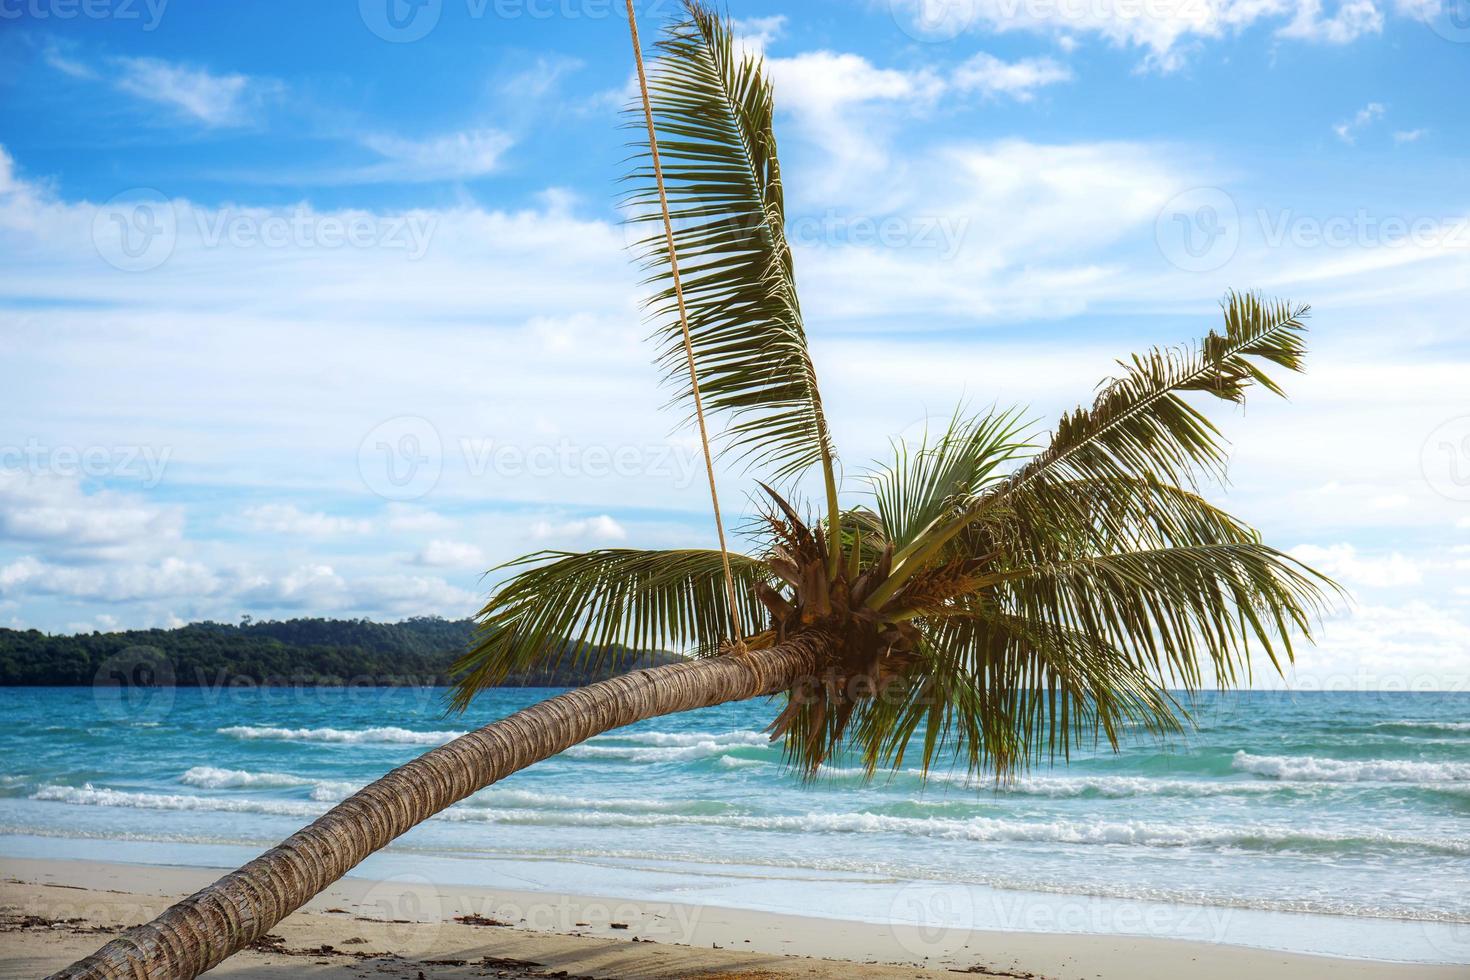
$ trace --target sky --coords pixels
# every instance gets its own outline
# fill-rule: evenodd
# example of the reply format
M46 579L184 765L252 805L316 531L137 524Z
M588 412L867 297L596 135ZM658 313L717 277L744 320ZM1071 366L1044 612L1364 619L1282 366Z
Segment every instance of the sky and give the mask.
M66 632L289 616L471 616L484 601L501 562L543 548L707 546L715 541L696 438L665 406L619 206L631 135L623 111L636 91L622 0L379 0L221 4L174 0L0 0L0 625ZM733 0L728 10L747 49L763 53L774 80L789 225L805 319L851 502L862 502L864 466L958 406L1024 405L1042 432L1134 351L1196 339L1219 323L1219 300L1230 287L1311 304L1308 373L1288 380L1289 397L1210 409L1233 444L1229 481L1210 496L1349 588L1286 680L1297 689L1463 689L1470 684L1470 161L1470 10L1463 0L821 0L792 5ZM753 474L725 466L719 480L737 543ZM680 13L672 0L637 3L645 41Z

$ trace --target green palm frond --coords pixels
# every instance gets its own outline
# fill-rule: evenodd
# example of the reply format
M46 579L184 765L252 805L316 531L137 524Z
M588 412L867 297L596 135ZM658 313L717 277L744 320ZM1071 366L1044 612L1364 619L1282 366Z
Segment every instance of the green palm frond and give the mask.
M892 442L893 456L889 462L868 476L886 538L897 549L904 548L935 523L958 514L991 483L1006 475L1002 468L1030 447L1021 439L1025 427L1019 411L1012 410L967 418L957 409L943 432L933 436L925 430L916 447L898 439Z
M611 549L582 553L538 552L501 567L519 570L496 590L479 614L475 644L452 668L459 676L452 703L462 709L480 692L515 672L533 668L553 669L565 665L599 665L611 644L634 649L690 649L697 655L712 654L726 637L730 619L720 551L696 549L659 551ZM755 596L756 584L769 578L765 564L733 552L729 557L743 622L756 622L763 613Z
M873 607L889 600L905 580L935 558L988 511L1026 507L1018 498L1030 493L1057 500L1059 484L1112 484L1118 488L1139 488L1141 480L1161 485L1194 484L1198 470L1219 470L1226 456L1218 428L1183 395L1202 391L1238 404L1253 383L1280 395L1281 390L1260 362L1297 371L1302 365L1304 320L1309 308L1232 292L1224 300L1224 333L1212 331L1197 345L1186 348L1156 348L1134 358L1122 376L1105 382L1093 405L1062 416L1048 447L1010 475L972 500L956 517L931 527L895 556L896 574L868 600Z
M1251 651L1256 644L1278 670L1293 658L1292 635L1298 633L1310 640L1312 618L1323 610L1324 588L1331 582L1290 556L1259 543L1223 543L1103 554L1014 571L995 571L994 603L1021 620L1104 638L1151 672L1158 682L1194 691L1209 682L1225 688L1249 677ZM1204 664L1210 664L1213 676L1204 676Z
M820 462L835 517L834 451L806 339L785 228L783 191L772 123L772 91L759 59L741 53L726 22L709 9L689 2L689 20L671 27L660 42L649 83L697 375L706 409L727 414L724 447L783 481ZM661 225L638 243L656 290L648 305L656 325L660 362L684 401L693 399L665 237ZM637 185L629 200L635 222L660 223L657 188L645 145L642 164L630 175Z
M915 764L926 776L941 759L953 758L974 775L988 771L999 781L1043 757L1066 758L1073 747L1103 741L1115 748L1124 733L1141 731L1162 735L1184 730L1181 708L1147 671L1104 638L993 611L980 616L960 615L925 622L918 667L905 679L859 707L850 738L868 774Z
M1302 366L1304 320L1310 308L1232 292L1224 300L1224 333L1212 331L1197 346L1175 349L1155 348L1124 365L1125 374L1106 383L1092 406L1063 416L1047 449L995 491L1001 497L1039 480L1150 475L1173 483L1191 482L1195 468L1217 468L1225 459L1218 428L1181 396L1187 392L1204 392L1234 403L1243 403L1248 388L1255 383L1279 396L1283 392L1259 361L1298 371Z

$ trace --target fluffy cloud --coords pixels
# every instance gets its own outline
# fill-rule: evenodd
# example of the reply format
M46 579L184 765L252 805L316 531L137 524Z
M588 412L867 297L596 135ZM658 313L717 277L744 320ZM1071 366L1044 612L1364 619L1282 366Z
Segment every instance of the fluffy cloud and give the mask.
M26 547L38 547L51 554L102 556L150 552L175 543L180 537L183 519L180 507L151 505L137 496L115 491L84 492L79 478L0 469L0 542L10 541Z
M268 504L246 508L242 515L252 529L276 534L299 535L311 537L327 537L341 535L363 535L373 530L373 522L366 519L340 517L318 512L305 512L291 504Z
M1291 687L1309 690L1470 690L1470 623L1463 614L1421 599L1397 605L1365 603L1326 622L1319 632L1318 645L1298 650L1296 667L1291 674Z
M415 563L427 566L485 568L489 563L480 548L470 543L437 539L433 539L416 555Z
M627 530L610 515L598 515L592 517L559 522L535 521L530 528L532 538L540 540L555 541L560 543L585 541L600 542L624 541L627 537Z
M0 596L46 595L90 602L122 603L184 597L194 598L214 595L222 588L222 580L202 563L169 557L155 563L129 563L76 567L50 564L28 556L0 567Z
M1298 9L1292 21L1278 32L1280 36L1334 44L1347 44L1366 34L1381 34L1384 16L1371 0L1343 0L1330 18L1322 16L1322 0L1298 0Z
M1101 0L1086 3L1049 0L894 0L892 8L900 26L912 36L928 39L946 39L967 32L1026 30L1051 35L1066 43L1079 34L1093 34L1117 46L1144 50L1144 67L1171 72L1183 66L1188 50L1205 40L1219 38L1259 23L1275 23L1280 37L1342 44L1382 30L1383 14L1372 0L1341 0L1332 14L1324 14L1322 0L1161 0L1144 4L1121 0ZM1425 17L1428 1L1406 0L1395 5L1404 16Z
M987 95L1008 95L1020 101L1030 101L1038 88L1072 80L1073 74L1069 68L1048 57L1021 59L1015 62L1006 62L982 51L959 66L953 74L952 83L960 92L976 92Z
M1417 563L1396 552L1378 556L1364 556L1351 544L1341 543L1329 546L1301 545L1290 550L1294 556L1344 584L1378 587L1395 587L1419 584L1423 579L1421 568Z

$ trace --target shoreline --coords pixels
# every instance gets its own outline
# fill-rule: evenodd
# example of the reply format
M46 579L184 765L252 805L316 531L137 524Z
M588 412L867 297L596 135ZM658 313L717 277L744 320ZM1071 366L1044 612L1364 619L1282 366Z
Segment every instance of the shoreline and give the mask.
M403 872L384 879L345 877L272 931L282 941L232 958L217 973L248 978L300 976L303 956L313 958L313 977L361 977L369 966L381 976L432 977L484 976L488 965L507 977L533 977L565 970L571 976L645 978L652 980L696 975L730 977L940 977L964 973L1050 980L1171 980L1184 974L1204 980L1313 978L1443 980L1470 976L1470 966L1347 959L1177 938L917 926L669 901L652 901L438 883L419 873ZM96 949L116 928L143 921L222 874L221 869L70 860L0 857L0 902L6 913L0 979L40 976Z

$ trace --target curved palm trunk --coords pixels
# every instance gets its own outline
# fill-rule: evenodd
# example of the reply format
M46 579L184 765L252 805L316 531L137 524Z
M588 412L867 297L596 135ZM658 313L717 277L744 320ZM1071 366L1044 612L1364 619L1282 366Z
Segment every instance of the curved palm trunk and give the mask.
M102 947L97 953L53 975L51 979L158 978L177 980L195 977L267 933L269 929L367 857L419 823L491 783L598 734L648 718L780 692L814 671L833 641L823 633L807 633L769 649L631 672L550 698L438 747L370 784L265 854Z

